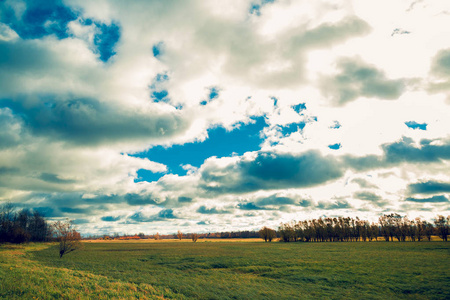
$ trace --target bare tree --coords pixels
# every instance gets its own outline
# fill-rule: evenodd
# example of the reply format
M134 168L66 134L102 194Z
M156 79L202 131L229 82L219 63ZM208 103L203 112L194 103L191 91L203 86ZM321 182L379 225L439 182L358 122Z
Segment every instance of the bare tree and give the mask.
M193 233L192 235L191 233L191 238L194 243L198 240L198 234L197 233Z
M65 254L69 253L81 247L81 241L80 243L81 238L80 233L75 230L72 222L68 220L64 221L58 221L53 224L54 233L56 238L59 242L59 251L60 259Z
M180 240L182 240L183 235L181 231L179 229L177 233L177 238Z

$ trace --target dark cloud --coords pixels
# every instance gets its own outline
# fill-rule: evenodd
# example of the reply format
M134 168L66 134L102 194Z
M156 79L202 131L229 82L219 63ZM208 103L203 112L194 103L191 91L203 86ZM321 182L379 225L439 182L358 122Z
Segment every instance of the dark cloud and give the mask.
M92 208L86 208L68 207L60 207L59 209L62 213L79 214L90 214L90 213L92 210Z
M343 164L348 167L354 169L358 171L363 171L371 169L381 168L385 166L386 164L383 158L379 156L375 155L370 155L359 157L357 157L349 155L346 155L342 157Z
M193 201L193 199L189 197L181 196L179 197L178 198L178 202L183 203L189 203Z
M444 195L440 195L436 196L433 196L429 198L414 198L410 197L405 199L406 201L422 203L442 203L449 202L448 198Z
M450 144L448 143L441 145L423 144L419 147L415 146L414 141L409 138L403 137L403 140L390 144L386 144L382 146L385 156L386 162L391 163L396 163L407 162L411 163L432 162L438 162L442 159L450 159Z
M265 198L259 199L256 202L257 205L262 206L266 206L271 205L276 206L289 205L293 205L297 204L295 200L287 197L279 197L275 195L271 195L271 196Z
M224 168L217 168L206 166L202 171L202 182L200 186L207 191L223 193L228 192L241 193L264 189L296 188L315 186L340 177L344 174L342 169L338 162L332 157L324 157L317 151L309 151L297 156L290 154L281 154L269 152L259 152L254 160L241 160L235 165L228 166Z
M34 210L40 213L42 216L50 218L58 217L62 217L63 216L60 212L56 210L52 207L45 206L43 207L34 207Z
M130 205L157 205L161 203L162 201L158 200L160 199L155 198L151 195L142 195L134 193L129 193L124 196L125 201Z
M109 222L113 222L118 221L122 218L119 216L105 216L101 218L102 221Z
M382 156L371 155L360 157L346 155L341 158L344 166L360 171L389 167L403 163L428 163L435 162L437 163L450 159L450 144L449 140L421 140L418 147L411 138L403 137L402 139L396 142L382 145L381 147L384 152ZM434 141L439 143L432 144Z
M173 211L172 209L164 209L159 212L157 216L162 219L175 219L178 217L174 216Z
M300 200L297 204L298 206L305 207L310 207L314 204L313 203L311 200Z
M364 62L359 59L351 58L347 58L339 60L338 65L340 72L337 76L331 77L324 77L321 84L323 92L334 100L337 104L341 105L354 100L359 97L374 97L388 100L397 99L402 93L405 87L405 80L397 79L395 80L387 78L384 73L375 67Z
M28 129L35 135L49 137L60 140L64 140L74 144L93 145L104 143L112 143L137 140L141 139L145 140L168 137L184 130L187 124L178 114L161 114L149 115L133 111L128 112L122 107L92 99L83 98L62 100L51 97L41 97L40 101L27 101L27 99L16 99L16 101L3 101L0 107L9 107L16 116L21 116Z
M218 209L214 207L210 208L208 208L205 206L200 206L197 210L198 213L205 214L228 214L231 212L227 210L218 210Z
M173 209L163 209L158 213L154 215L150 216L145 216L140 212L138 212L128 217L128 221L129 220L133 222L139 222L137 223L144 222L148 222L163 221L173 219L179 219L173 213Z
M408 190L410 194L426 194L445 193L449 193L450 191L450 183L437 181L424 181L426 182L421 182L408 185Z
M341 209L345 209L352 208L352 206L347 202L349 201L342 200L338 200L334 202L322 202L322 201L318 203L317 208L322 209L330 210Z
M258 206L254 203L252 202L249 202L245 203L240 203L236 206L240 209L243 210L266 210L266 208Z
M88 219L76 219L72 221L74 225L86 224L90 223Z
M58 175L50 173L42 173L39 177L41 180L52 183L63 184L68 184L77 182L75 180L63 179L59 178Z

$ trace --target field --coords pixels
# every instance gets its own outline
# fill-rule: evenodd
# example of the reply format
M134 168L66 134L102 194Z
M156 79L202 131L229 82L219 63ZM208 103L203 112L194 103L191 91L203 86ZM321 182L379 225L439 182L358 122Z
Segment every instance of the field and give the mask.
M84 247L59 259L57 246L53 244L31 244L22 246L0 245L0 299L100 299L122 298L229 299L450 299L450 243L440 242L419 242L291 243L266 243L254 241L236 242L211 242L200 240L196 243L175 240L151 242L110 242L84 243Z

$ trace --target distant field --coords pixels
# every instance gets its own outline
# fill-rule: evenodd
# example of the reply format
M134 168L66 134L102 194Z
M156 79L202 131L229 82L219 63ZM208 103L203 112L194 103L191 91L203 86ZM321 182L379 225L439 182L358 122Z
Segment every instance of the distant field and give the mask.
M34 296L40 299L74 299L123 298L234 299L450 299L450 243L437 242L305 243L222 242L218 243L200 241L196 243L175 240L150 242L86 242L83 249L59 259L55 245L0 246L0 299L30 299Z

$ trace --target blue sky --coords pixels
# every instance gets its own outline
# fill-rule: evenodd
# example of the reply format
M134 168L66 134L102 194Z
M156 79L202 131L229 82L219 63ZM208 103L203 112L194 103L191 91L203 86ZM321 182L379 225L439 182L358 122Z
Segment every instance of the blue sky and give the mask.
M289 1L285 0L187 1L138 1L131 3L108 1L39 1L0 1L0 204L11 202L18 207L38 210L52 220L71 218L83 234L138 233L210 232L228 230L256 230L264 226L277 227L280 222L331 216L351 216L376 221L380 215L391 212L430 220L439 214L448 215L450 194L450 44L448 37L450 5L447 0L361 2L357 1Z

